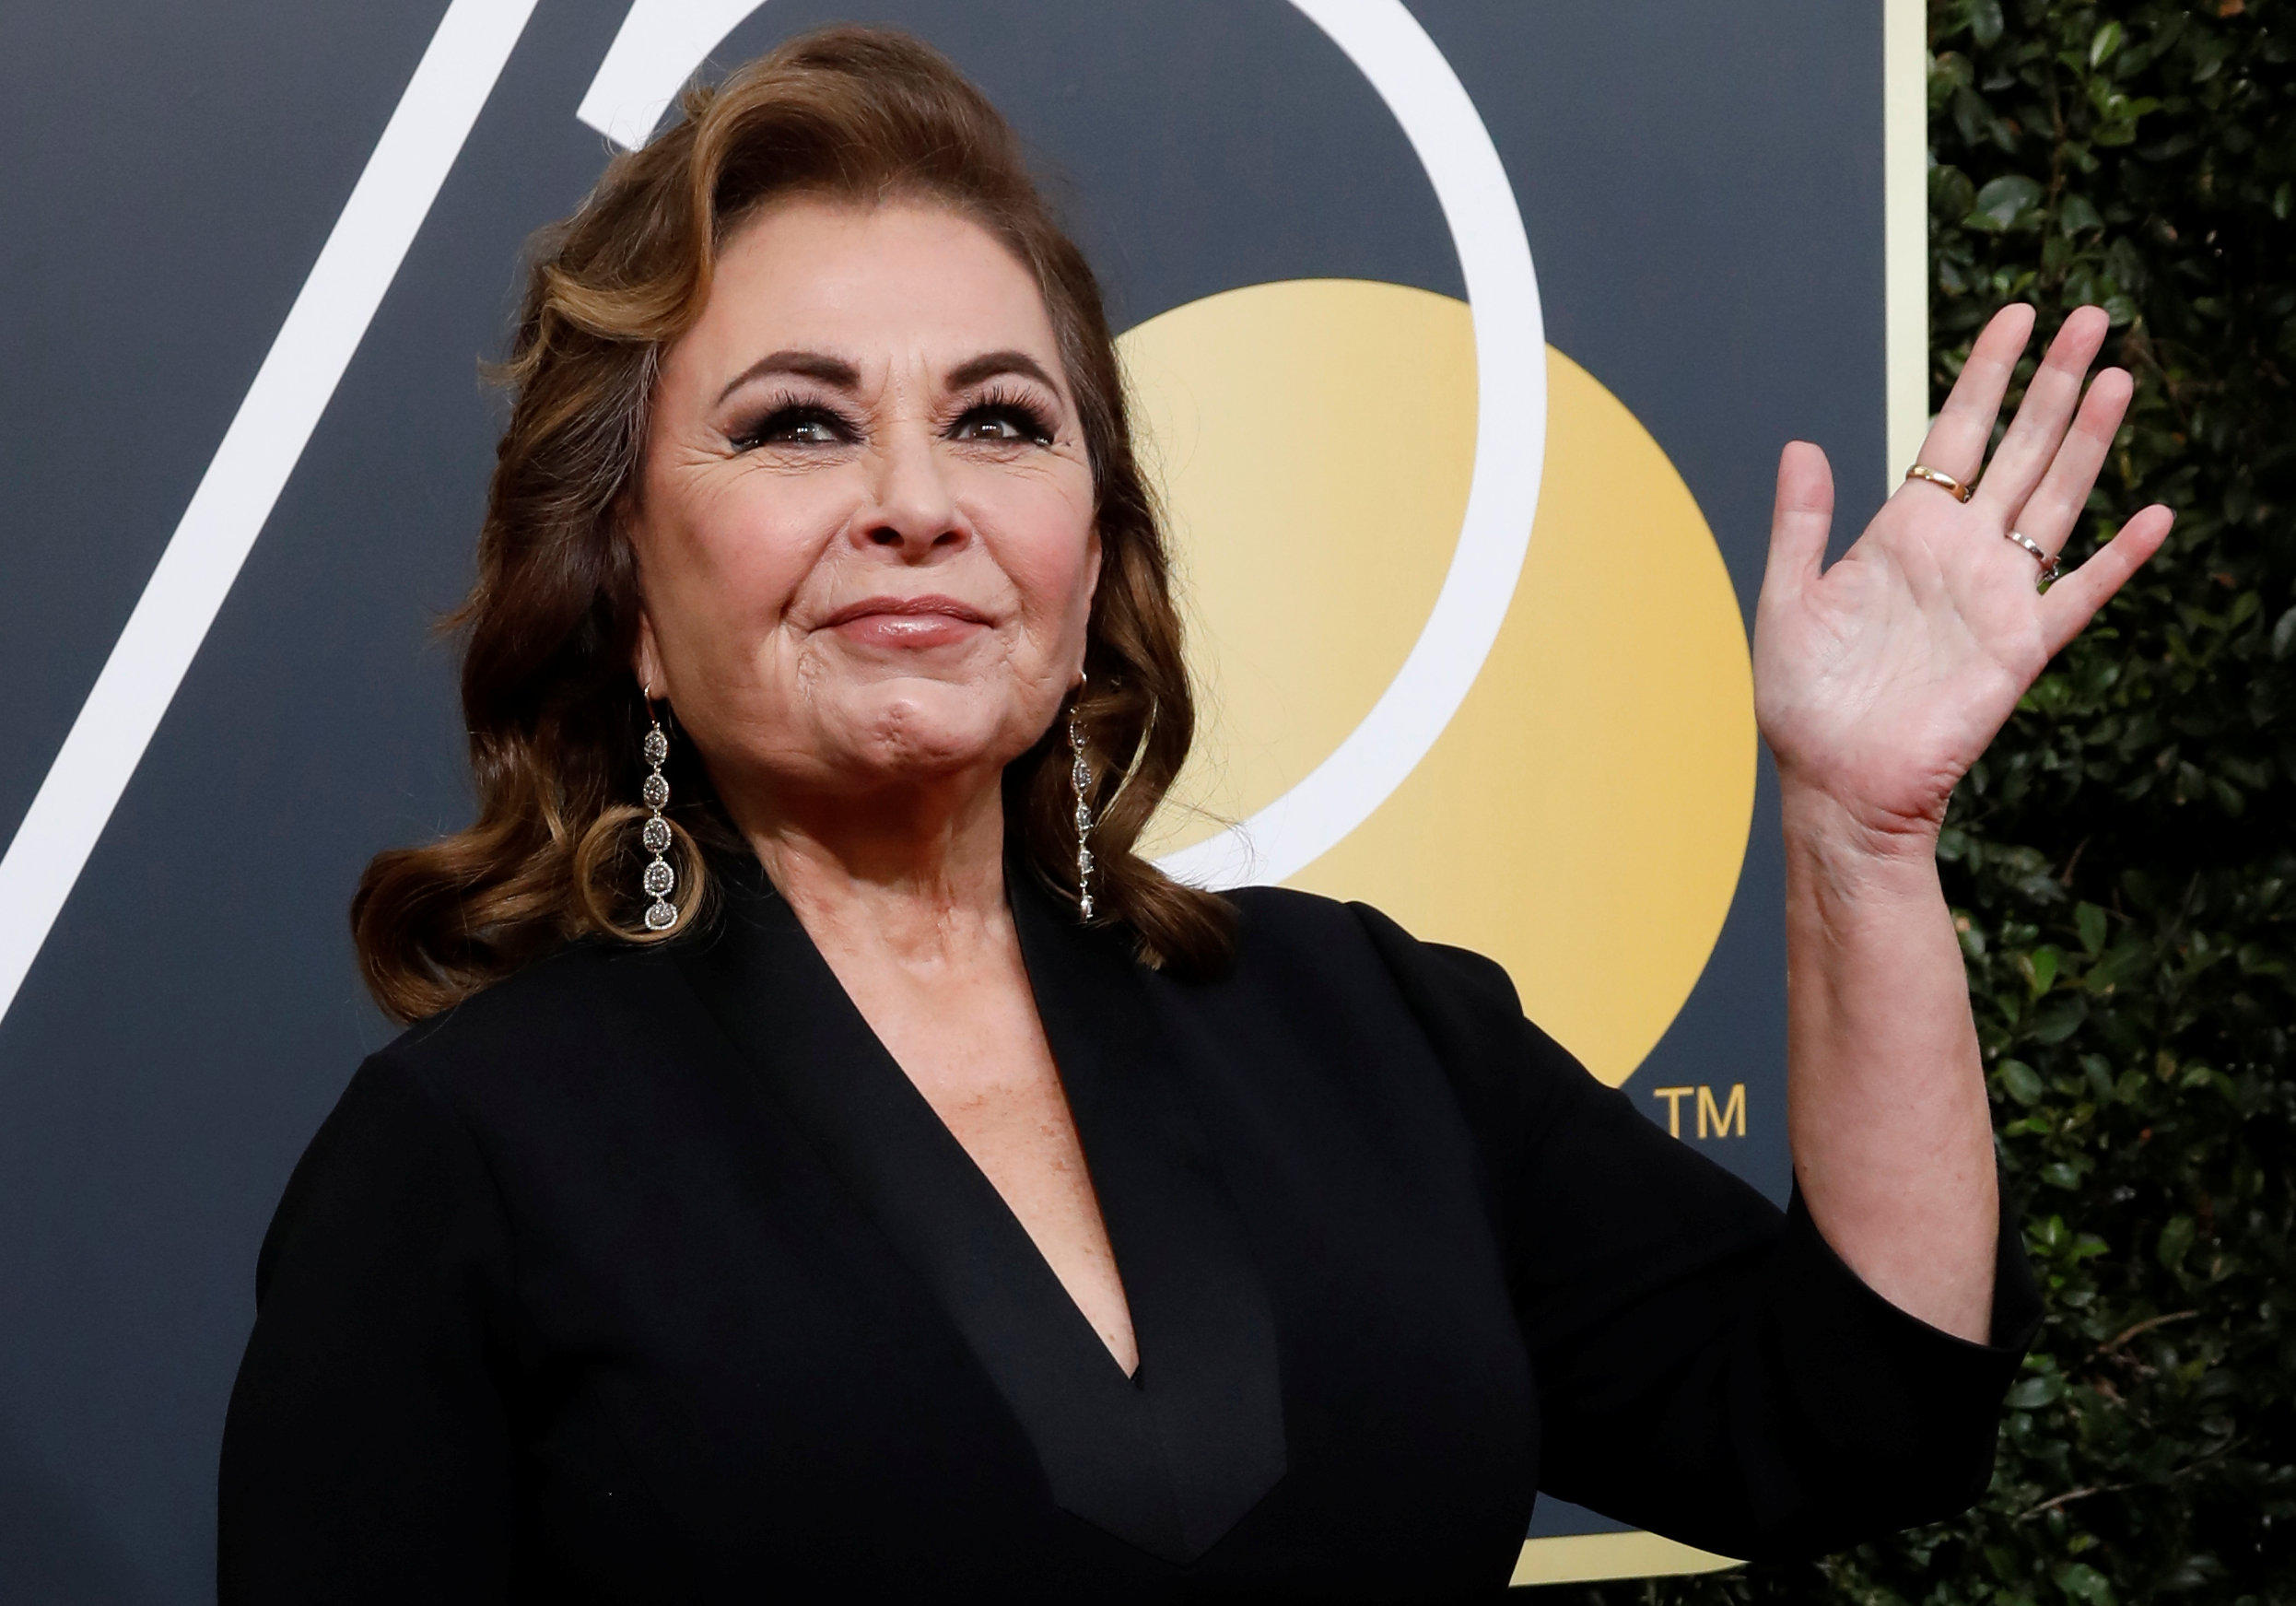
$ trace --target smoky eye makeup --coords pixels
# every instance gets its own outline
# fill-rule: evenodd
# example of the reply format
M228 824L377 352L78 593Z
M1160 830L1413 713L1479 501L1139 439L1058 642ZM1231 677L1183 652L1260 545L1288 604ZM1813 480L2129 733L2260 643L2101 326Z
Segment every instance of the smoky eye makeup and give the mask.
M845 445L858 439L859 429L840 410L814 399L788 394L766 398L755 407L747 409L726 432L729 442L737 451L745 451L767 446L799 447Z
M1054 411L1028 387L991 385L966 401L946 430L952 440L991 445L1032 445L1049 448L1058 439Z
M767 393L739 409L723 431L730 447L739 454L767 447L783 450L848 446L860 442L866 433L863 422L829 399L802 390ZM942 435L953 442L995 448L1051 447L1059 440L1059 404L1034 385L1013 381L991 381L951 403Z

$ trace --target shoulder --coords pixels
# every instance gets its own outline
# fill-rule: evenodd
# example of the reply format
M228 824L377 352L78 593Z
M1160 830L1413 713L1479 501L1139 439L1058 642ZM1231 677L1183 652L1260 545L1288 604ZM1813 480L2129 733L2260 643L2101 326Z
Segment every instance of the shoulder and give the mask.
M1293 973L1327 976L1334 984L1346 985L1348 973L1373 968L1393 983L1413 1014L1449 1035L1472 1020L1513 1033L1524 1025L1517 987L1502 965L1472 950L1419 939L1378 909L1282 887L1243 887L1228 895L1239 911L1237 962L1239 978L1248 984L1255 977Z
M602 1037L615 1037L642 1022L647 995L662 985L669 974L661 952L585 939L548 955L439 1014L412 1025L373 1057L416 1074L470 1073L538 1052L593 1054Z
M568 1130L609 1129L627 1099L627 1082L648 1069L648 1025L674 1011L675 997L660 992L670 968L658 952L584 942L549 955L451 1008L409 1027L358 1066L294 1169L258 1265L261 1287L287 1244L314 1222L370 1223L392 1216L412 1232L426 1219L438 1226L453 1208L494 1196L505 1161Z
M483 1130L518 1123L540 1106L586 1099L658 1056L674 1021L683 1021L674 970L662 951L587 940L558 950L436 1015L413 1025L363 1063L353 1082L432 1109L455 1123Z
M1479 1124L1513 1125L1537 1108L1587 1096L1595 1085L1574 1057L1525 1016L1515 982L1501 963L1472 950L1418 938L1376 908L1281 888L1256 887L1230 894L1240 912L1235 984L1249 994L1281 994L1294 1007L1322 1011L1334 1019L1362 1020L1367 997L1385 997L1430 1047L1458 1096Z

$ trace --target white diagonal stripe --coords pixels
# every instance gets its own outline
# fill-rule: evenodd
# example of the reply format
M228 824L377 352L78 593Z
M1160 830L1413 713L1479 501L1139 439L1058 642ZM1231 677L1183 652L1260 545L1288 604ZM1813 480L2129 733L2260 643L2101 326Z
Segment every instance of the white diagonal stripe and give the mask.
M0 864L0 1018L7 1012L337 385L534 7L534 0L452 0L306 281Z

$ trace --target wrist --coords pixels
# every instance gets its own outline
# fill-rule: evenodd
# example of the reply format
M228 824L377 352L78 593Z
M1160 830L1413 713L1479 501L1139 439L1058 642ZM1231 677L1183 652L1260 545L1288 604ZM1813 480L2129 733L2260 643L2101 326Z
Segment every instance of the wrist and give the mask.
M1781 776L1781 820L1789 861L1822 871L1829 881L1857 880L1935 885L1937 849L1943 814L1902 814L1845 800L1820 785Z

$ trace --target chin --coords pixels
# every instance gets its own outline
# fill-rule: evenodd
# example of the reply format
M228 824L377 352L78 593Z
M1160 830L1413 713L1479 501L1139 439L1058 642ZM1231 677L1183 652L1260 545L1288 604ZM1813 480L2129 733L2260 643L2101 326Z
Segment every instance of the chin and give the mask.
M861 767L889 780L931 779L983 768L999 769L1033 745L1050 715L1037 719L1012 706L1009 697L989 695L989 688L909 681L857 697L848 710L849 747Z

